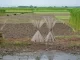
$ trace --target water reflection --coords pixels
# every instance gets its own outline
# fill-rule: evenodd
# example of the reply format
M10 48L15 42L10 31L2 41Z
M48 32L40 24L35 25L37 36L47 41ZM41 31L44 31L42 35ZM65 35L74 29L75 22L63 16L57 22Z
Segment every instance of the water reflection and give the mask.
M41 60L49 60L47 56L46 55L42 55L40 59Z
M22 53L18 53L14 55L6 55L1 58L1 57L0 55L0 60L80 60L80 55L75 55L67 53L56 51L39 51L35 53L35 52Z

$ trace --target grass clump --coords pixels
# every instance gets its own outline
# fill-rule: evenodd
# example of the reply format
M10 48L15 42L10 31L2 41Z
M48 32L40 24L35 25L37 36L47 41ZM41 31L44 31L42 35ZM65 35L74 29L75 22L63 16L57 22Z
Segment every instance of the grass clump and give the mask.
M16 48L21 47L25 47L31 45L31 42L29 41L24 40L26 41L23 40L19 40L13 39L15 40L10 40L6 39L8 40L4 40L3 44L1 46L6 48L10 47L8 48L18 47Z

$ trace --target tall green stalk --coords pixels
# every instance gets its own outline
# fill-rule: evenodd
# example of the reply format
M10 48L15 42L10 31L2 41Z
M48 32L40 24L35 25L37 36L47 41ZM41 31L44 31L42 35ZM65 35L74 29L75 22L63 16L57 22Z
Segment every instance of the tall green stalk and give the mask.
M69 24L73 29L75 31L80 31L80 8L77 8L69 10L70 12L71 18L70 16Z

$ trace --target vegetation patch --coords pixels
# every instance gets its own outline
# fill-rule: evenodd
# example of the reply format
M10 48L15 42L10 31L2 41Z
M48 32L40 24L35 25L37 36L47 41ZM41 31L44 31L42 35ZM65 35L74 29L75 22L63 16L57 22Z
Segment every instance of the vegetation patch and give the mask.
M5 10L1 9L0 10L0 16L6 15L5 14Z
M71 15L69 23L71 27L72 27L74 31L80 31L80 8L77 8L73 9L68 10L70 11L70 15Z

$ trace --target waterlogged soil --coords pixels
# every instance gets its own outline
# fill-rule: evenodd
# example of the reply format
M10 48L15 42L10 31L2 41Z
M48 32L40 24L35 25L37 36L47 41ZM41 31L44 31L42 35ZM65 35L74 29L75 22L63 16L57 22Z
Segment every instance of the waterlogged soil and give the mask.
M46 51L57 50L66 52L76 54L80 54L80 38L74 37L72 38L56 38L54 42L53 43L49 42L51 43L48 42L47 44L45 43L46 44L42 43L38 43L30 42L30 40L26 41L27 39L26 38L22 39L12 39L8 40L11 42L8 44L7 44L0 46L0 54L11 54L25 52L34 52L42 50ZM16 41L14 40L19 41L20 41L24 43L26 42L28 44L17 44L19 43L13 44L12 42Z

